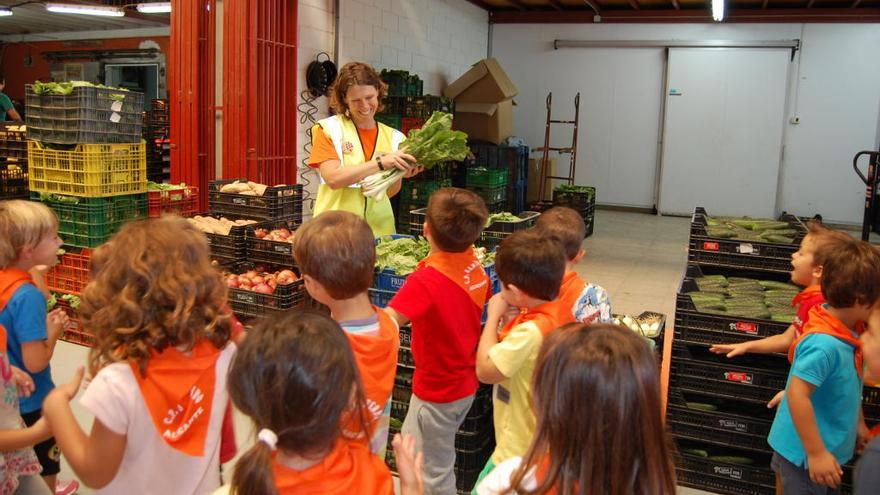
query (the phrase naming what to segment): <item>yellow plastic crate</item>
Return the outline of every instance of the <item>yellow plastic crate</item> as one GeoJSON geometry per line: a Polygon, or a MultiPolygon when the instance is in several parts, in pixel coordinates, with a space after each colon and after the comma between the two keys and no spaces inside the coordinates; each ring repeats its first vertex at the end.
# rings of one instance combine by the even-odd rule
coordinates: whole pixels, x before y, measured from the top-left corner
{"type": "Polygon", "coordinates": [[[40,141],[28,140],[29,179],[30,191],[52,193],[91,198],[146,193],[146,148],[144,140],[137,144],[79,144],[72,150],[58,150],[48,148],[40,141]]]}

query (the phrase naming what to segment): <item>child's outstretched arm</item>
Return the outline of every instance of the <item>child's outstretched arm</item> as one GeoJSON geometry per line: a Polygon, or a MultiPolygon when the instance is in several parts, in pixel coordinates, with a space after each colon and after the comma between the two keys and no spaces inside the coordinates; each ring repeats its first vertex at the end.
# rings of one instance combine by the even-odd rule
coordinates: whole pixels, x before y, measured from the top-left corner
{"type": "Polygon", "coordinates": [[[785,332],[758,340],[750,341],[734,344],[715,344],[710,347],[710,351],[717,354],[724,354],[729,358],[748,353],[768,354],[769,353],[787,353],[795,338],[795,329],[793,325],[790,325],[785,332]]]}
{"type": "Polygon", "coordinates": [[[815,414],[810,397],[816,386],[792,374],[786,394],[786,398],[788,402],[793,423],[807,455],[809,474],[812,482],[835,488],[839,486],[841,482],[842,470],[834,456],[827,450],[820,435],[816,421],[815,414]]]}
{"type": "Polygon", "coordinates": [[[6,429],[0,430],[0,452],[6,452],[26,448],[51,438],[52,434],[47,422],[45,418],[41,418],[31,426],[23,429],[6,429]]]}
{"type": "Polygon", "coordinates": [[[123,456],[127,437],[113,432],[96,419],[90,435],[86,435],[73,415],[69,402],[76,395],[83,377],[83,368],[79,368],[72,382],[56,387],[46,398],[43,407],[43,414],[48,421],[58,445],[61,451],[81,481],[91,488],[100,488],[108,484],[116,475],[123,456]]]}

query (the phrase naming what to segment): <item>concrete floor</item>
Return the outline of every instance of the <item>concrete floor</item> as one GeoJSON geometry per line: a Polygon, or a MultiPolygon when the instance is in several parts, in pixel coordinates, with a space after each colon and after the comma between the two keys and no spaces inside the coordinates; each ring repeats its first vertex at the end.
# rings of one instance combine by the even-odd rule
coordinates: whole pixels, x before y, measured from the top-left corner
{"type": "MultiPolygon", "coordinates": [[[[674,313],[675,294],[686,264],[689,218],[665,217],[643,214],[601,210],[596,213],[595,234],[584,242],[587,253],[578,270],[587,280],[600,285],[610,292],[614,313],[638,314],[647,310],[665,313],[671,326],[674,313]]],[[[63,383],[71,376],[76,366],[86,364],[88,349],[63,342],[57,346],[52,362],[53,373],[56,383],[63,383]]],[[[240,445],[249,446],[252,441],[252,426],[240,415],[236,416],[236,431],[240,445]]],[[[91,428],[92,418],[74,402],[74,411],[85,429],[91,428]]],[[[63,463],[61,479],[71,479],[72,471],[63,463]]],[[[680,493],[684,495],[707,494],[701,491],[682,488],[680,493]]],[[[227,477],[231,470],[231,463],[225,470],[227,477]]],[[[79,493],[88,494],[90,490],[82,489],[79,493]]]]}

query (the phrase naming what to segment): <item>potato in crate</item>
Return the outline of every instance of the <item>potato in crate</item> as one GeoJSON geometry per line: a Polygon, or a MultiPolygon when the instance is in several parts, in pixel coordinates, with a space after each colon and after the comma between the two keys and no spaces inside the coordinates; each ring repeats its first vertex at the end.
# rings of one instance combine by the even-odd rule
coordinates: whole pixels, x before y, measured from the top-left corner
{"type": "Polygon", "coordinates": [[[259,222],[252,219],[228,218],[222,215],[214,213],[201,213],[188,218],[188,221],[206,234],[212,259],[222,264],[244,261],[246,254],[246,228],[259,222]]]}
{"type": "Polygon", "coordinates": [[[146,194],[140,194],[99,198],[86,198],[31,192],[31,199],[43,202],[55,212],[59,220],[59,233],[65,244],[80,247],[96,247],[107,241],[126,222],[146,218],[147,207],[146,194]]]}
{"type": "Polygon", "coordinates": [[[294,256],[294,243],[295,231],[302,223],[301,219],[292,219],[290,220],[279,220],[259,223],[247,226],[245,233],[248,257],[249,261],[268,263],[291,267],[297,265],[294,256]]]}
{"type": "Polygon", "coordinates": [[[165,214],[172,214],[187,217],[195,214],[198,210],[198,188],[193,186],[162,184],[151,182],[147,185],[148,217],[153,218],[157,218],[165,214]]]}
{"type": "Polygon", "coordinates": [[[209,183],[209,208],[211,212],[239,217],[267,220],[275,220],[290,219],[296,217],[302,218],[303,189],[301,184],[269,186],[256,183],[243,178],[214,180],[209,183]]]}
{"type": "Polygon", "coordinates": [[[261,270],[251,263],[241,263],[233,268],[232,272],[225,275],[225,280],[229,290],[229,303],[233,311],[238,317],[247,319],[267,316],[273,313],[286,310],[303,304],[306,300],[306,292],[303,281],[295,271],[287,269],[277,270],[261,270]]]}
{"type": "Polygon", "coordinates": [[[29,187],[32,192],[50,193],[91,198],[103,198],[111,196],[128,195],[147,192],[145,142],[141,141],[137,144],[78,144],[71,149],[54,149],[42,142],[30,140],[28,146],[29,187]]]}

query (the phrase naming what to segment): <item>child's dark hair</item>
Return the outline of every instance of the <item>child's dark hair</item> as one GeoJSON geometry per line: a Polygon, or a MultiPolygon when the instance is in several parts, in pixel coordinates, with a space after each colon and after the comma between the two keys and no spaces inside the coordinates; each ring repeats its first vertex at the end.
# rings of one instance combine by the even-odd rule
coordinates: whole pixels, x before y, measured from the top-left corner
{"type": "Polygon", "coordinates": [[[312,277],[324,287],[330,297],[337,300],[348,299],[367,291],[373,281],[376,256],[374,236],[370,227],[364,219],[350,212],[338,210],[325,212],[307,222],[297,230],[294,239],[294,256],[303,274],[312,277]]]}
{"type": "Polygon", "coordinates": [[[819,251],[823,251],[826,245],[837,242],[853,240],[852,236],[844,232],[830,228],[823,224],[818,219],[810,219],[807,224],[808,229],[807,236],[813,248],[814,260],[814,264],[818,266],[823,265],[816,259],[816,255],[819,251]]]}
{"type": "Polygon", "coordinates": [[[573,209],[566,207],[555,207],[546,211],[539,216],[537,221],[535,227],[546,235],[556,238],[563,246],[569,261],[573,260],[580,253],[585,236],[586,229],[583,217],[573,209]]]}
{"type": "Polygon", "coordinates": [[[556,330],[547,336],[539,352],[533,377],[533,402],[537,422],[533,441],[520,466],[513,474],[511,488],[507,493],[534,494],[546,493],[554,487],[558,493],[625,495],[639,494],[672,495],[676,492],[675,474],[670,445],[663,423],[658,366],[654,354],[643,339],[630,330],[615,325],[570,323],[556,330]],[[533,468],[538,468],[537,487],[533,490],[520,488],[525,475],[533,468]]]}
{"type": "Polygon", "coordinates": [[[837,308],[848,308],[857,304],[873,306],[880,297],[880,251],[869,243],[851,238],[845,241],[841,240],[828,243],[815,253],[815,263],[823,267],[821,285],[823,295],[830,306],[837,308]]]}
{"type": "Polygon", "coordinates": [[[171,216],[159,218],[128,223],[106,243],[93,252],[90,264],[90,282],[84,289],[79,310],[84,326],[95,335],[96,343],[89,356],[90,370],[94,373],[108,363],[131,360],[138,363],[142,374],[153,352],[161,352],[170,346],[191,348],[205,338],[220,350],[229,341],[231,330],[230,316],[223,310],[227,300],[227,289],[219,273],[211,264],[207,240],[204,234],[183,218],[171,216]]]}
{"type": "Polygon", "coordinates": [[[458,188],[441,188],[430,196],[426,210],[426,218],[432,239],[437,246],[443,251],[450,252],[464,252],[478,239],[488,219],[488,210],[482,198],[470,191],[458,188]]]}
{"type": "Polygon", "coordinates": [[[563,247],[556,239],[546,236],[534,229],[515,232],[503,240],[498,249],[495,262],[495,267],[502,284],[515,286],[529,296],[543,300],[554,300],[558,295],[567,261],[563,247]]]}
{"type": "MultiPolygon", "coordinates": [[[[352,350],[342,328],[328,316],[313,310],[294,310],[266,319],[250,333],[234,357],[228,376],[229,394],[236,407],[254,422],[257,430],[268,429],[277,435],[277,449],[309,458],[319,458],[329,452],[342,433],[343,419],[357,414],[361,425],[367,425],[361,408],[352,408],[353,404],[365,403],[352,350]]],[[[233,475],[231,493],[250,495],[276,495],[272,466],[272,449],[261,441],[257,441],[238,461],[233,475]]]]}

